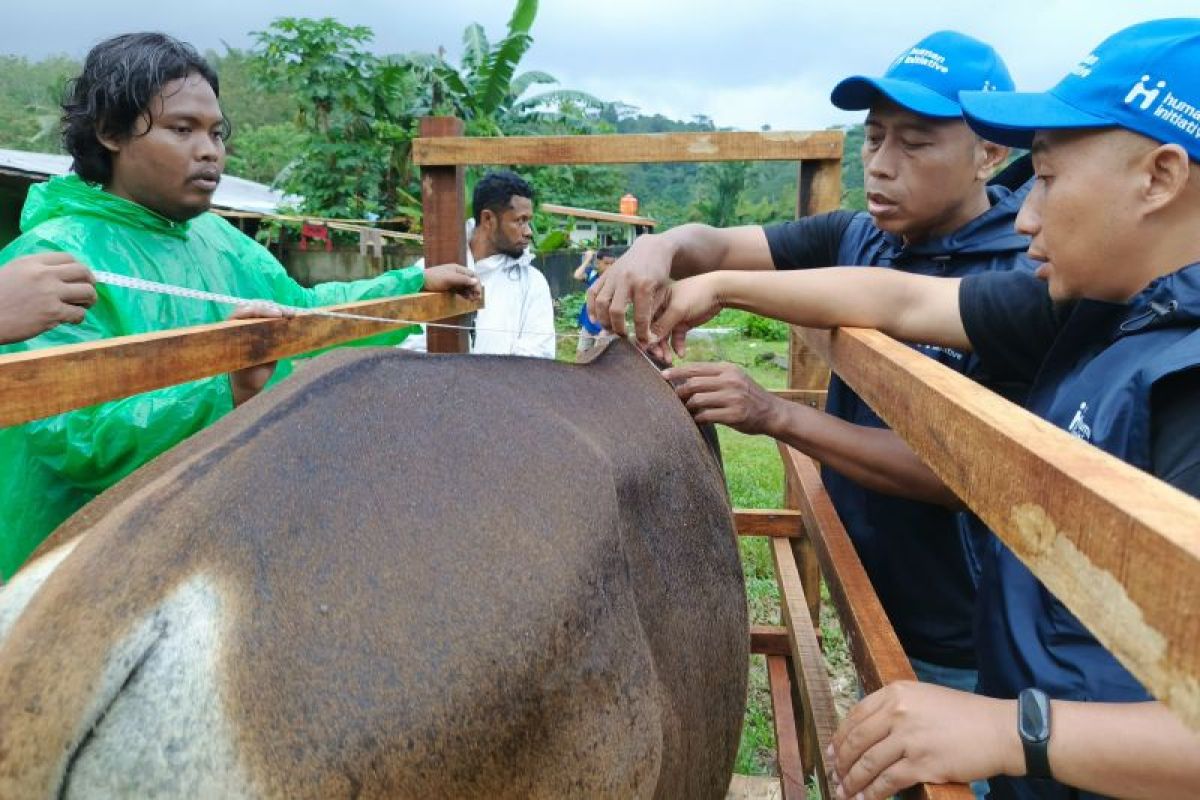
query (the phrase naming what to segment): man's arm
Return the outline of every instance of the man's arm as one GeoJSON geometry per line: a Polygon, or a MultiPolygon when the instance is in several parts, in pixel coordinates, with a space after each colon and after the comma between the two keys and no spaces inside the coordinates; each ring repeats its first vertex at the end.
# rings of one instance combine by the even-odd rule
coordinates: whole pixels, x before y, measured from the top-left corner
{"type": "MultiPolygon", "coordinates": [[[[998,700],[926,684],[899,682],[874,693],[854,707],[836,733],[830,748],[836,765],[832,780],[841,790],[840,796],[882,800],[915,783],[967,782],[997,775],[1022,776],[1026,774],[1024,755],[1017,731],[1017,701],[998,700]]],[[[1052,701],[1049,764],[1056,781],[1072,786],[1120,798],[1191,798],[1200,784],[1200,735],[1188,728],[1161,703],[1095,703],[1052,701]]]]}
{"type": "Polygon", "coordinates": [[[79,324],[83,319],[87,308],[94,304],[97,297],[91,272],[67,253],[47,252],[17,258],[0,268],[0,344],[20,342],[36,336],[62,323],[79,324]]]}
{"type": "MultiPolygon", "coordinates": [[[[959,279],[913,275],[886,268],[837,267],[789,272],[751,273],[728,271],[710,273],[677,282],[670,287],[659,314],[651,326],[651,343],[664,343],[668,340],[677,354],[684,355],[686,332],[712,318],[724,307],[737,308],[798,325],[820,328],[849,327],[876,328],[900,340],[971,350],[959,308],[959,279]]],[[[665,347],[656,354],[666,358],[665,347]]]]}
{"type": "Polygon", "coordinates": [[[716,270],[767,270],[773,268],[772,256],[763,227],[747,226],[723,229],[700,224],[687,224],[661,234],[649,234],[638,237],[629,250],[600,276],[588,291],[588,313],[597,323],[621,336],[626,334],[625,312],[628,305],[633,303],[635,327],[639,340],[645,342],[649,335],[649,323],[673,277],[679,279],[716,270]]]}
{"type": "Polygon", "coordinates": [[[778,398],[762,388],[739,368],[731,364],[696,363],[683,365],[664,371],[664,377],[675,385],[676,392],[698,423],[718,423],[727,425],[743,433],[768,435],[801,451],[872,491],[959,509],[962,503],[919,458],[899,436],[890,430],[852,424],[805,405],[778,398]]]}

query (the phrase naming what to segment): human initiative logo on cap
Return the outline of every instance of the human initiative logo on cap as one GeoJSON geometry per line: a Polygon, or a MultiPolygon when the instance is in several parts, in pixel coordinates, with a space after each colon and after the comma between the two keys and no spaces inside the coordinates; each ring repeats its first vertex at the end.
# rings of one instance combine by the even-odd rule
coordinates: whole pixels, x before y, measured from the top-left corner
{"type": "Polygon", "coordinates": [[[909,110],[921,115],[942,118],[958,118],[962,114],[957,95],[962,90],[1011,91],[1014,85],[1004,62],[992,47],[967,35],[952,31],[939,31],[928,36],[898,55],[881,78],[854,76],[841,81],[832,91],[831,100],[835,106],[847,110],[869,109],[881,95],[909,110]]]}
{"type": "Polygon", "coordinates": [[[1151,21],[1128,27],[1105,40],[1052,89],[1042,93],[983,94],[977,91],[962,91],[960,98],[966,119],[981,136],[1005,145],[1029,148],[1036,130],[1122,127],[1163,143],[1181,144],[1193,160],[1200,161],[1200,69],[1200,18],[1181,18],[1151,21]]]}

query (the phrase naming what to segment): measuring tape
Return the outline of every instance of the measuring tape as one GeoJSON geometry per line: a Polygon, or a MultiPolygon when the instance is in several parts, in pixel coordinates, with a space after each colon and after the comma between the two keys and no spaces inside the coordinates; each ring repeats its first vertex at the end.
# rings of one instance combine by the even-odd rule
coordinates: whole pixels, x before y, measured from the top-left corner
{"type": "MultiPolygon", "coordinates": [[[[157,294],[198,300],[233,306],[261,305],[298,315],[313,315],[402,326],[426,325],[439,328],[471,331],[476,330],[500,333],[520,333],[517,331],[442,323],[394,319],[340,312],[319,308],[307,308],[281,304],[271,300],[255,300],[183,287],[94,269],[92,273],[98,283],[157,294]]],[[[579,337],[579,333],[562,334],[555,332],[553,337],[569,339],[579,337]]],[[[606,332],[604,338],[617,338],[612,334],[606,332]]]]}

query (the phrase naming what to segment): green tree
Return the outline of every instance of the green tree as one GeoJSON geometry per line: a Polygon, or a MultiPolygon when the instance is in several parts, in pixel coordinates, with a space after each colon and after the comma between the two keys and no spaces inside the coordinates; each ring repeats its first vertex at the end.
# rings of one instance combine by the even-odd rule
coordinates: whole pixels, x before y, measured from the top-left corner
{"type": "Polygon", "coordinates": [[[701,168],[699,198],[694,205],[694,211],[698,220],[717,227],[728,227],[741,221],[737,211],[740,198],[745,188],[748,169],[748,162],[721,162],[712,164],[706,164],[701,168]]]}
{"type": "Polygon", "coordinates": [[[604,105],[601,101],[583,92],[558,89],[525,96],[534,86],[556,84],[555,77],[541,71],[528,71],[518,75],[515,70],[532,42],[531,29],[538,10],[537,0],[518,0],[504,38],[494,45],[490,43],[483,27],[476,23],[467,26],[462,36],[463,50],[459,66],[451,65],[440,50],[436,55],[416,53],[405,56],[427,90],[423,112],[455,115],[465,121],[468,135],[491,136],[530,131],[531,126],[586,123],[588,110],[598,110],[604,105]]]}
{"type": "Polygon", "coordinates": [[[411,142],[416,125],[413,101],[417,94],[416,78],[407,64],[397,59],[376,57],[366,49],[374,35],[366,26],[346,26],[331,18],[318,19],[280,18],[265,31],[255,32],[254,69],[259,86],[263,91],[287,93],[297,101],[296,122],[306,135],[304,147],[283,178],[284,188],[303,197],[305,209],[333,216],[361,218],[371,214],[385,216],[419,214],[419,202],[412,194],[411,142]]]}

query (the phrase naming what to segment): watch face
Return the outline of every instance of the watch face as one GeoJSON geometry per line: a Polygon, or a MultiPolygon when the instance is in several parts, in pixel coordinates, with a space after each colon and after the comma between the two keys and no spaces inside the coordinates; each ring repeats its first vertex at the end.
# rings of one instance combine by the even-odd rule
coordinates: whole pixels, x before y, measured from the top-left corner
{"type": "Polygon", "coordinates": [[[1049,701],[1046,695],[1040,691],[1026,689],[1020,693],[1018,708],[1018,725],[1021,738],[1025,740],[1038,742],[1047,740],[1050,734],[1049,715],[1049,701]]]}

